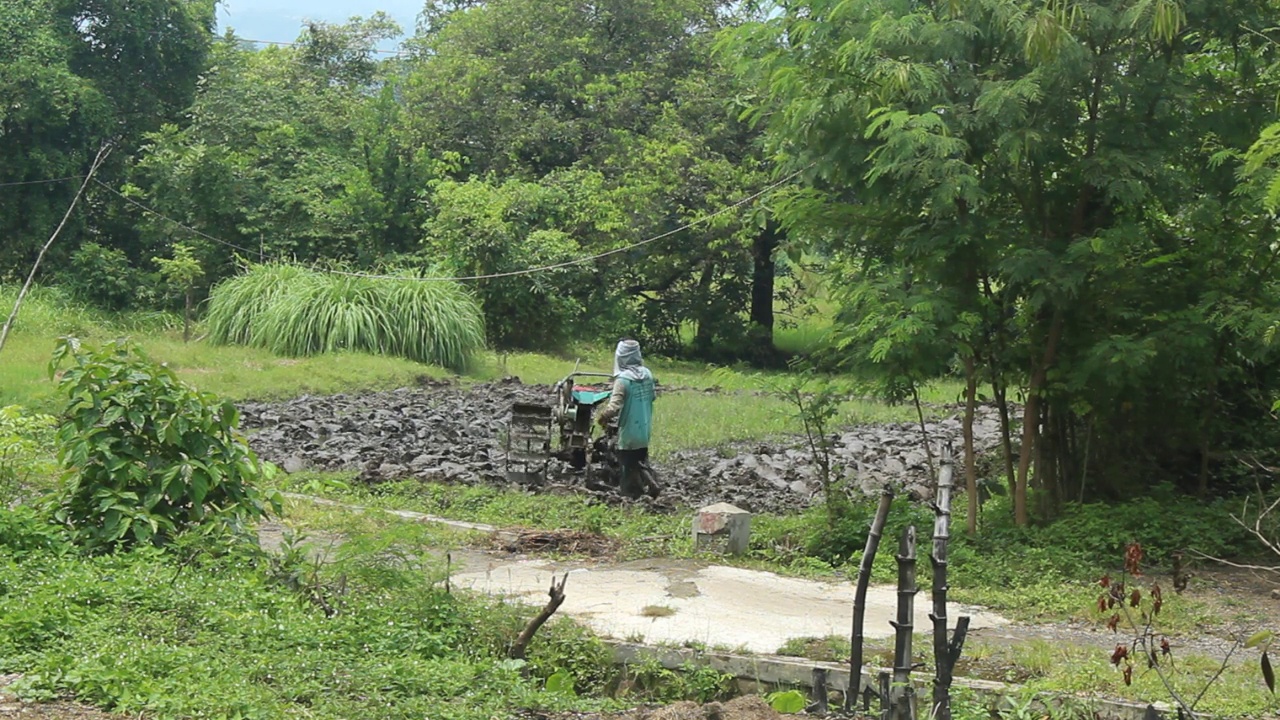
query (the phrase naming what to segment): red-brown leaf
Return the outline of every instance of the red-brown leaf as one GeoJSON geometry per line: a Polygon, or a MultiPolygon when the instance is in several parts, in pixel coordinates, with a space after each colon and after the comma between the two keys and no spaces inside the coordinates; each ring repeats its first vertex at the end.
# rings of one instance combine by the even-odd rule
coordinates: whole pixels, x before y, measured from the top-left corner
{"type": "Polygon", "coordinates": [[[1111,661],[1113,665],[1117,665],[1128,656],[1128,650],[1126,646],[1118,643],[1111,657],[1111,661]]]}
{"type": "Polygon", "coordinates": [[[1142,574],[1140,565],[1143,557],[1143,551],[1140,543],[1134,542],[1126,546],[1125,559],[1125,571],[1135,577],[1141,577],[1142,574]]]}
{"type": "Polygon", "coordinates": [[[1100,579],[1099,583],[1101,587],[1105,588],[1109,587],[1111,581],[1108,573],[1100,579]]]}
{"type": "Polygon", "coordinates": [[[1107,624],[1108,629],[1112,631],[1113,633],[1117,632],[1118,625],[1121,619],[1120,615],[1118,613],[1113,615],[1110,619],[1107,624]]]}
{"type": "Polygon", "coordinates": [[[1108,608],[1108,599],[1106,595],[1100,595],[1098,601],[1098,608],[1099,612],[1105,612],[1108,608]]]}
{"type": "Polygon", "coordinates": [[[1132,666],[1126,666],[1123,673],[1124,677],[1124,681],[1127,686],[1132,684],[1132,666]]]}
{"type": "Polygon", "coordinates": [[[1171,655],[1171,649],[1170,644],[1167,638],[1162,638],[1161,646],[1161,650],[1163,655],[1171,655]]]}
{"type": "Polygon", "coordinates": [[[1131,607],[1138,607],[1141,601],[1141,593],[1139,589],[1135,588],[1130,595],[1129,601],[1131,607]]]}

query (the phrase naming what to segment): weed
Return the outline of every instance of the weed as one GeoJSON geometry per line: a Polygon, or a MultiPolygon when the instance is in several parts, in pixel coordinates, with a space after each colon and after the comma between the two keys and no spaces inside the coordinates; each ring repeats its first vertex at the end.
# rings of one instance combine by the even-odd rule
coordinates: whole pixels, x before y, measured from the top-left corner
{"type": "Polygon", "coordinates": [[[656,605],[648,605],[641,609],[640,615],[644,617],[654,618],[669,617],[677,613],[676,609],[668,606],[656,605]]]}

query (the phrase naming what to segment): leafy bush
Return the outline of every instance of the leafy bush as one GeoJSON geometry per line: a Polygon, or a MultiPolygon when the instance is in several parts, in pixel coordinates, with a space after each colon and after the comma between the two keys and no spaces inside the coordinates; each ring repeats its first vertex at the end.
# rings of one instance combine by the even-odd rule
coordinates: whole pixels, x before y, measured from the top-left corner
{"type": "Polygon", "coordinates": [[[240,344],[264,348],[281,355],[306,356],[343,349],[393,355],[457,370],[464,369],[476,351],[484,346],[484,322],[479,306],[466,290],[454,282],[424,280],[425,275],[405,271],[396,274],[394,279],[374,279],[325,273],[281,263],[255,265],[247,272],[215,286],[209,298],[207,320],[211,341],[222,344],[240,344]]]}
{"type": "Polygon", "coordinates": [[[80,246],[72,255],[69,266],[62,279],[62,283],[69,287],[77,298],[103,309],[116,311],[126,309],[134,303],[139,289],[149,284],[142,282],[142,273],[132,265],[124,252],[118,249],[106,247],[94,242],[87,242],[80,246]]]}
{"type": "MultiPolygon", "coordinates": [[[[878,501],[874,498],[860,498],[835,505],[829,504],[822,511],[824,522],[813,522],[809,526],[804,545],[809,554],[837,566],[849,562],[851,558],[862,557],[878,501]]],[[[932,530],[933,516],[930,510],[905,496],[899,496],[894,499],[882,536],[881,553],[888,549],[890,555],[896,552],[898,537],[909,524],[915,524],[919,538],[927,537],[932,530]]]]}
{"type": "Polygon", "coordinates": [[[24,505],[11,509],[0,509],[0,547],[5,548],[3,553],[17,560],[33,553],[60,554],[69,550],[72,546],[65,530],[52,523],[48,515],[42,508],[24,505]]]}
{"type": "Polygon", "coordinates": [[[0,501],[11,500],[16,492],[34,477],[52,474],[56,468],[51,459],[56,419],[49,415],[29,414],[20,406],[12,405],[0,408],[0,501]]]}
{"type": "Polygon", "coordinates": [[[982,532],[983,543],[1009,548],[1042,548],[1061,557],[1064,563],[1083,562],[1095,568],[1111,566],[1129,543],[1138,541],[1146,551],[1148,561],[1156,565],[1169,564],[1173,553],[1190,549],[1218,557],[1234,557],[1255,555],[1264,549],[1246,531],[1230,518],[1231,512],[1240,508],[1231,501],[1223,499],[1204,501],[1178,494],[1170,485],[1153,487],[1150,495],[1122,503],[1068,503],[1061,514],[1045,525],[1026,528],[1015,528],[1009,512],[1004,512],[1008,500],[1000,498],[988,504],[984,517],[989,519],[982,532]]]}
{"type": "Polygon", "coordinates": [[[69,358],[72,362],[58,384],[68,400],[57,436],[59,461],[71,477],[55,517],[69,527],[76,542],[93,551],[140,543],[165,544],[178,533],[194,527],[241,530],[245,521],[261,518],[271,509],[280,512],[279,498],[264,496],[255,485],[274,471],[272,465],[260,461],[237,431],[239,414],[234,405],[183,384],[169,367],[154,363],[127,341],[112,342],[97,350],[86,350],[74,339],[64,338],[56,347],[51,373],[69,358]]]}

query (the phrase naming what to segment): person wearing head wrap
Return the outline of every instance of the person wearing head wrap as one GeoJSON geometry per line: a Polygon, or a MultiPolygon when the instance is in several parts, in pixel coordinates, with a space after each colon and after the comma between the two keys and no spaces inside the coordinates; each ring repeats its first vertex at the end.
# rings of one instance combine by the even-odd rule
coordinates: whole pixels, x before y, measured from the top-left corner
{"type": "Polygon", "coordinates": [[[618,451],[621,470],[621,489],[624,495],[635,498],[643,492],[639,476],[648,458],[655,384],[653,374],[643,364],[640,347],[636,340],[624,339],[616,347],[614,362],[614,380],[610,399],[597,420],[603,427],[616,417],[618,421],[618,451]]]}

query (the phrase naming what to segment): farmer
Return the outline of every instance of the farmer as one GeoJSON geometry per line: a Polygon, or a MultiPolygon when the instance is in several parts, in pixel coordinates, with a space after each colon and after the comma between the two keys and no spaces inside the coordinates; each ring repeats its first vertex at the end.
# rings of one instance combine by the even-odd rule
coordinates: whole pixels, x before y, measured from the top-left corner
{"type": "Polygon", "coordinates": [[[640,346],[635,340],[623,339],[616,348],[613,374],[615,378],[609,402],[599,415],[598,422],[604,428],[615,416],[618,420],[618,452],[621,471],[621,492],[631,498],[638,498],[644,490],[640,477],[647,464],[655,386],[653,375],[642,363],[640,346]]]}

